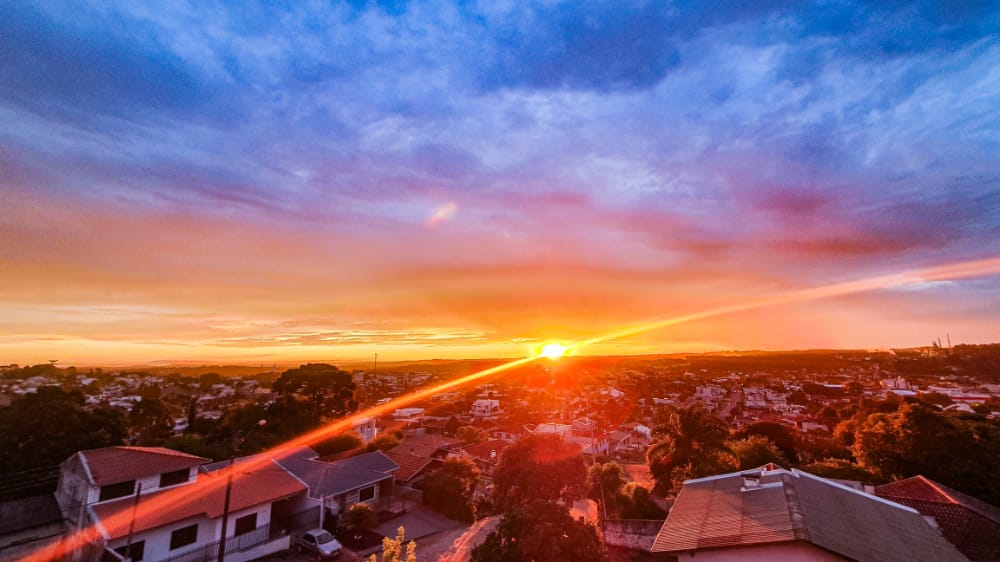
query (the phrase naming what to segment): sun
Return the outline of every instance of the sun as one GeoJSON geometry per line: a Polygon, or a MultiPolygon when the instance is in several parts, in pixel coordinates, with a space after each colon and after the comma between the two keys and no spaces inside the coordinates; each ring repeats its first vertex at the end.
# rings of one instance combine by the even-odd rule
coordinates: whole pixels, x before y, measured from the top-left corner
{"type": "Polygon", "coordinates": [[[565,355],[570,348],[568,346],[558,343],[549,343],[542,346],[540,350],[539,355],[547,358],[551,360],[557,359],[565,355]]]}

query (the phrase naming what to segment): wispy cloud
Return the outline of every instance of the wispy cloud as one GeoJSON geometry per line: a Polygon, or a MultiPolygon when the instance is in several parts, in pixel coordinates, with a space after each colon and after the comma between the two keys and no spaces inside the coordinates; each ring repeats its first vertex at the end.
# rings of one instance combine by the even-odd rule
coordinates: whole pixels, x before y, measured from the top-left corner
{"type": "MultiPolygon", "coordinates": [[[[162,5],[85,3],[70,11],[55,3],[10,4],[0,18],[0,268],[0,310],[26,307],[55,323],[45,306],[168,308],[201,317],[262,321],[248,337],[270,338],[264,326],[335,314],[338,327],[368,320],[395,322],[384,330],[410,333],[417,317],[434,326],[460,326],[493,342],[540,337],[553,330],[608,326],[634,314],[703,303],[776,286],[797,286],[917,265],[993,255],[1000,232],[1000,70],[1000,7],[990,3],[637,3],[453,3],[427,2],[237,7],[205,2],[162,5]]],[[[160,316],[148,315],[151,337],[183,328],[160,316]]],[[[4,326],[2,334],[39,333],[40,321],[4,326]]],[[[102,338],[105,331],[80,326],[71,333],[102,338]]],[[[695,334],[688,341],[722,341],[710,334],[695,334]]]]}

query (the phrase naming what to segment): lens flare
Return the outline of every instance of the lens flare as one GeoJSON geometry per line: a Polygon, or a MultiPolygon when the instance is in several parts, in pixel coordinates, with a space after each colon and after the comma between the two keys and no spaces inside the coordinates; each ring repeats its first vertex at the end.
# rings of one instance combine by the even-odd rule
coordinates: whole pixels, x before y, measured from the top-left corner
{"type": "MultiPolygon", "coordinates": [[[[331,423],[246,460],[239,465],[243,473],[271,464],[273,458],[282,456],[295,448],[309,445],[349,429],[357,419],[386,414],[395,409],[463,385],[528,364],[542,357],[556,358],[589,345],[630,336],[666,327],[718,316],[756,309],[931,282],[1000,274],[1000,257],[970,261],[800,290],[676,317],[658,320],[628,327],[568,346],[557,343],[546,344],[534,354],[486,369],[428,388],[416,391],[331,423]]],[[[151,514],[175,502],[188,501],[226,485],[226,478],[214,476],[206,478],[199,477],[197,483],[182,486],[140,503],[132,510],[125,510],[105,520],[108,527],[127,526],[129,518],[151,514]]],[[[48,560],[61,558],[93,541],[100,540],[103,535],[96,524],[81,529],[57,543],[30,554],[25,560],[48,560]]],[[[241,474],[235,474],[233,479],[239,479],[241,474]]]]}
{"type": "Polygon", "coordinates": [[[553,342],[554,343],[549,343],[542,346],[539,352],[540,356],[553,360],[563,357],[570,349],[570,347],[562,344],[553,342]]]}

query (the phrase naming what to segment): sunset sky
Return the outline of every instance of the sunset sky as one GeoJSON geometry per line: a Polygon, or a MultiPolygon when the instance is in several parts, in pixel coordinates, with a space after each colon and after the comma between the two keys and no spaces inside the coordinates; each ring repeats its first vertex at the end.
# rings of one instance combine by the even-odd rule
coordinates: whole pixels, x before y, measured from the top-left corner
{"type": "MultiPolygon", "coordinates": [[[[453,357],[513,357],[546,340],[581,340],[627,326],[821,285],[1000,255],[1000,4],[993,2],[752,3],[612,2],[304,3],[255,9],[206,2],[120,3],[5,2],[0,8],[0,363],[120,364],[175,360],[245,362],[453,357]]],[[[586,353],[639,353],[747,349],[919,346],[939,337],[972,344],[1000,340],[1000,277],[994,273],[741,312],[630,336],[587,348],[586,353]]]]}

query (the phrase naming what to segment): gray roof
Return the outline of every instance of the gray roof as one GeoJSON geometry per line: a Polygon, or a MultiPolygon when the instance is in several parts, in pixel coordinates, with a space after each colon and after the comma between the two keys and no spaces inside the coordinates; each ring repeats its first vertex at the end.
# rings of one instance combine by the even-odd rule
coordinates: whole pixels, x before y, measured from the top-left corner
{"type": "Polygon", "coordinates": [[[653,545],[653,552],[679,552],[797,541],[804,541],[853,560],[904,561],[934,561],[967,560],[915,510],[801,471],[763,468],[689,481],[685,483],[653,545]]]}
{"type": "Polygon", "coordinates": [[[300,447],[275,459],[280,465],[305,483],[309,488],[311,497],[329,496],[343,493],[393,477],[393,472],[399,469],[398,465],[379,451],[372,452],[332,462],[320,461],[316,452],[307,447],[300,447]]]}

